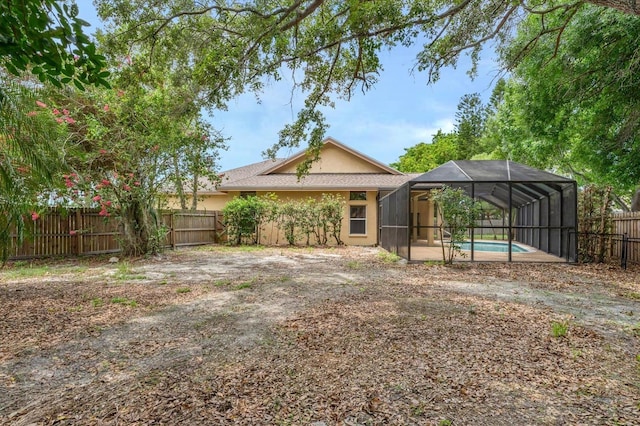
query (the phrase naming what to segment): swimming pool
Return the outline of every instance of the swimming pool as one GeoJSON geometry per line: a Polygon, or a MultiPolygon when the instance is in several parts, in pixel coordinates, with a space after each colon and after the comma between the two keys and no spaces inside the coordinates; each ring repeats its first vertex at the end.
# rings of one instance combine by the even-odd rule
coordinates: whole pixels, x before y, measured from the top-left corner
{"type": "MultiPolygon", "coordinates": [[[[474,251],[479,252],[489,252],[508,253],[508,242],[494,242],[474,241],[474,251]]],[[[525,253],[530,251],[527,249],[512,242],[512,253],[525,253]]],[[[460,245],[462,250],[471,251],[471,242],[461,242],[460,245]]]]}

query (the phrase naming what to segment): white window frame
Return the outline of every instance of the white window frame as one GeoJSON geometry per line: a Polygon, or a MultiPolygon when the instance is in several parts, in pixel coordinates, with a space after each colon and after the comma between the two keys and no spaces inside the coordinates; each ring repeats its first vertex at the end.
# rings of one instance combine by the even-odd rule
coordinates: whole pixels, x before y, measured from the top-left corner
{"type": "Polygon", "coordinates": [[[349,236],[367,236],[367,219],[368,221],[367,212],[367,204],[349,204],[349,236]],[[364,233],[352,233],[352,223],[354,220],[360,222],[364,222],[364,233]],[[351,217],[352,208],[364,208],[364,218],[355,218],[351,217]]]}

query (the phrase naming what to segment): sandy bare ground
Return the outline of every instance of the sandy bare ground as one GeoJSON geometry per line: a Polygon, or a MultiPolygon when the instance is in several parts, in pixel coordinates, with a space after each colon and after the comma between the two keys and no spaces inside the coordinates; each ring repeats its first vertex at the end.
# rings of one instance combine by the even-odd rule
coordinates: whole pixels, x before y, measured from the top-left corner
{"type": "Polygon", "coordinates": [[[154,258],[110,265],[105,258],[15,265],[0,273],[0,424],[141,424],[354,425],[575,424],[640,424],[640,271],[606,266],[467,264],[451,267],[390,263],[374,248],[300,249],[235,249],[209,247],[168,253],[154,258]],[[553,337],[553,324],[567,326],[566,336],[553,337]]]}

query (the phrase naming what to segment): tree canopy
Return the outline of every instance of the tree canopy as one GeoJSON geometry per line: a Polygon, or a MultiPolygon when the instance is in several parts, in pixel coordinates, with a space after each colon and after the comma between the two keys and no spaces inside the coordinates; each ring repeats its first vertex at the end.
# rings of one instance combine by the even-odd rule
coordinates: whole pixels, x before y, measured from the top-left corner
{"type": "MultiPolygon", "coordinates": [[[[500,47],[500,56],[504,66],[515,64],[508,79],[497,84],[488,106],[486,119],[479,137],[473,138],[476,152],[454,152],[460,158],[508,158],[536,167],[553,170],[570,175],[585,184],[612,185],[617,195],[627,195],[640,184],[640,107],[638,103],[640,82],[640,62],[636,48],[640,43],[640,18],[616,10],[586,5],[572,13],[569,21],[565,10],[559,9],[542,17],[531,13],[519,26],[514,36],[500,47]],[[561,40],[558,33],[548,30],[562,27],[561,40]]],[[[431,143],[410,148],[400,161],[407,163],[407,155],[419,155],[411,163],[418,164],[440,151],[440,136],[431,143]]],[[[480,128],[471,124],[477,121],[467,120],[467,129],[480,128]]]]}
{"type": "Polygon", "coordinates": [[[83,31],[83,27],[90,25],[78,17],[78,8],[74,1],[43,0],[0,1],[0,64],[12,74],[19,76],[28,71],[39,78],[41,82],[49,82],[59,87],[72,82],[81,89],[85,84],[96,84],[108,86],[105,57],[97,53],[95,45],[83,31]]]}
{"type": "MultiPolygon", "coordinates": [[[[382,67],[378,52],[396,45],[424,44],[416,59],[418,69],[428,71],[428,81],[437,81],[441,68],[456,64],[461,54],[468,54],[476,62],[484,43],[493,39],[502,44],[510,40],[518,24],[529,16],[560,15],[562,19],[552,26],[545,26],[533,38],[546,34],[559,34],[584,2],[559,3],[550,1],[537,2],[496,0],[480,1],[465,0],[461,1],[385,0],[366,2],[355,0],[264,0],[239,3],[229,0],[172,0],[160,3],[150,0],[97,0],[100,16],[108,21],[108,44],[111,50],[124,53],[145,49],[152,53],[148,59],[173,57],[172,66],[188,64],[202,91],[202,99],[213,108],[225,108],[229,99],[246,90],[259,91],[268,79],[279,79],[284,72],[290,72],[297,88],[306,95],[306,100],[295,121],[281,131],[279,143],[269,153],[273,154],[277,148],[309,141],[311,148],[319,148],[327,124],[318,107],[331,104],[335,96],[348,99],[360,90],[366,91],[374,84],[382,67]]],[[[633,1],[594,1],[597,5],[617,8],[631,14],[638,14],[633,1]]]]}
{"type": "MultiPolygon", "coordinates": [[[[477,155],[484,153],[484,147],[481,142],[489,110],[489,106],[483,104],[478,93],[464,95],[460,100],[455,118],[454,131],[446,133],[439,130],[430,143],[420,143],[406,150],[396,163],[392,163],[391,166],[403,172],[426,172],[441,165],[450,160],[470,159],[477,155]]],[[[502,83],[498,83],[498,87],[502,88],[502,83]]]]}

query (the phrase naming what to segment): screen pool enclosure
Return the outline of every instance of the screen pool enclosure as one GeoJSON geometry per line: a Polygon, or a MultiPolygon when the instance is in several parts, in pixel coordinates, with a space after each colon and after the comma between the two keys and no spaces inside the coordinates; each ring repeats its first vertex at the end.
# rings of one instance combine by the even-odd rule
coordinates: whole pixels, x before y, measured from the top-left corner
{"type": "Polygon", "coordinates": [[[463,189],[468,196],[481,203],[481,214],[465,239],[472,245],[464,251],[466,260],[541,261],[562,261],[575,262],[577,258],[577,186],[574,180],[507,160],[457,160],[448,162],[433,170],[417,177],[380,199],[379,204],[379,240],[382,247],[410,261],[438,260],[437,255],[449,236],[446,227],[441,227],[436,207],[430,198],[432,191],[446,187],[463,189]],[[498,254],[475,249],[478,242],[500,241],[507,247],[502,257],[498,254]],[[523,253],[515,253],[514,242],[526,249],[523,253]]]}

